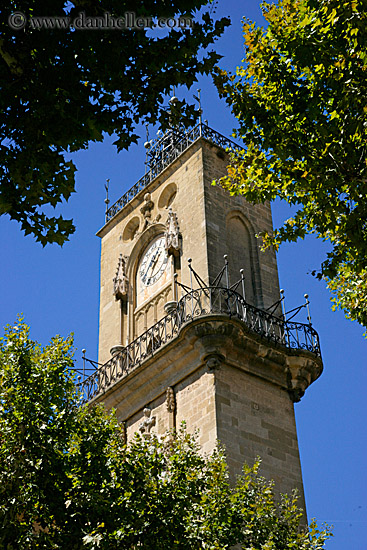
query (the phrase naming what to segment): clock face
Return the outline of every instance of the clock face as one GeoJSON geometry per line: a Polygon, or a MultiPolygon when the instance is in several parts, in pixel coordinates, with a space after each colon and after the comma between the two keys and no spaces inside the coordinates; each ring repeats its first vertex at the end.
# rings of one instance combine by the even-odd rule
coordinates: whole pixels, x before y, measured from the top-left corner
{"type": "Polygon", "coordinates": [[[139,277],[142,284],[145,287],[153,285],[161,278],[167,267],[168,258],[164,244],[164,237],[160,236],[152,242],[144,254],[139,267],[139,277]]]}

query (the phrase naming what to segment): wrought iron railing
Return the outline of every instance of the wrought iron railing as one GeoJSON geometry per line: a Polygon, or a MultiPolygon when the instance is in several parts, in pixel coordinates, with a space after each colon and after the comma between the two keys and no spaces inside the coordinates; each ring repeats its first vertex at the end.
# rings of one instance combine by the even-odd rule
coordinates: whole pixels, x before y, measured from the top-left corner
{"type": "Polygon", "coordinates": [[[238,145],[231,140],[202,123],[200,123],[192,128],[175,134],[175,130],[169,130],[157,144],[154,148],[161,147],[156,156],[156,162],[150,166],[146,174],[119,199],[110,207],[106,210],[106,223],[111,219],[127,204],[165,169],[172,163],[187,149],[198,139],[202,137],[224,149],[228,148],[233,149],[239,149],[238,145]]]}
{"type": "Polygon", "coordinates": [[[311,325],[290,321],[285,321],[281,318],[248,304],[241,295],[230,289],[218,287],[204,287],[190,292],[180,299],[176,308],[132,342],[79,384],[83,400],[88,401],[111,387],[119,380],[148,358],[164,345],[177,336],[182,326],[200,317],[216,315],[221,315],[240,320],[252,332],[272,343],[293,350],[306,350],[321,358],[319,338],[317,333],[311,325]]]}

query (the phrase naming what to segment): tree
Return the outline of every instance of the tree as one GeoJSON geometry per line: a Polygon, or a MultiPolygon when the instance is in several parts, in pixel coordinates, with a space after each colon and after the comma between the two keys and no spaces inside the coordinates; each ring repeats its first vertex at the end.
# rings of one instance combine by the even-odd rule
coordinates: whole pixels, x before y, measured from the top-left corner
{"type": "MultiPolygon", "coordinates": [[[[211,45],[229,23],[227,18],[214,22],[209,11],[204,11],[201,21],[197,16],[198,11],[213,0],[173,0],[169,2],[146,1],[138,3],[132,0],[90,0],[76,1],[54,0],[51,12],[49,2],[36,0],[12,0],[1,10],[0,63],[1,98],[0,157],[1,175],[0,212],[19,222],[25,234],[33,234],[43,245],[54,242],[62,245],[75,230],[72,221],[46,214],[44,210],[47,206],[54,207],[64,200],[68,200],[74,189],[76,166],[64,155],[86,148],[91,141],[103,141],[103,134],[116,134],[115,144],[118,150],[125,149],[138,138],[134,130],[138,121],[167,124],[167,114],[162,107],[163,98],[174,86],[183,85],[190,87],[196,80],[197,75],[208,73],[221,56],[211,51],[201,56],[199,52],[211,45]],[[58,21],[75,20],[95,17],[124,18],[127,13],[147,18],[182,18],[179,27],[168,29],[164,35],[150,28],[134,28],[80,29],[55,22],[49,16],[41,29],[37,18],[51,15],[58,17],[58,21]]],[[[194,107],[179,101],[176,107],[185,120],[192,120],[195,115],[194,107]]],[[[129,16],[125,20],[126,26],[134,23],[129,16]]]]}
{"type": "Polygon", "coordinates": [[[80,396],[74,384],[71,339],[56,338],[44,349],[29,338],[29,328],[19,321],[14,327],[8,327],[0,345],[0,526],[0,550],[68,549],[113,550],[118,548],[152,550],[208,548],[222,550],[231,547],[238,542],[246,549],[321,549],[329,535],[327,531],[320,532],[313,523],[309,529],[300,528],[301,513],[296,506],[296,496],[284,497],[276,504],[272,484],[258,476],[258,463],[252,468],[247,467],[234,488],[230,486],[223,452],[219,450],[207,457],[201,455],[195,439],[182,430],[160,439],[153,435],[147,439],[137,436],[127,446],[113,412],[107,413],[102,406],[80,406],[80,396]]]}
{"type": "Polygon", "coordinates": [[[344,309],[347,316],[366,326],[367,306],[367,161],[367,77],[367,0],[280,0],[277,5],[262,3],[262,10],[268,25],[266,29],[244,20],[245,65],[237,68],[235,76],[216,69],[216,83],[219,91],[231,107],[240,125],[235,134],[245,142],[245,149],[233,154],[228,174],[220,183],[233,194],[242,194],[251,202],[258,203],[278,197],[297,207],[294,215],[272,234],[263,234],[264,246],[277,246],[286,241],[295,241],[311,232],[331,245],[331,250],[315,275],[326,280],[334,296],[335,305],[344,309]]]}

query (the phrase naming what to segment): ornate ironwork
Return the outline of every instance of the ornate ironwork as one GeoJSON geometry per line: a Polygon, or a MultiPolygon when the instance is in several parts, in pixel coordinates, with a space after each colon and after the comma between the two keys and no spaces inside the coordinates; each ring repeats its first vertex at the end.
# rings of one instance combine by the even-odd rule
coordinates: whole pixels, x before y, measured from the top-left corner
{"type": "Polygon", "coordinates": [[[199,123],[195,127],[188,129],[170,129],[159,139],[153,144],[148,153],[148,169],[144,176],[110,207],[106,211],[106,223],[110,220],[140,192],[144,189],[166,168],[172,163],[187,149],[196,141],[201,137],[215,144],[224,149],[239,149],[238,145],[218,132],[215,131],[205,124],[199,123]]]}
{"type": "Polygon", "coordinates": [[[229,288],[225,288],[217,287],[204,287],[189,292],[179,300],[176,308],[132,342],[79,384],[83,401],[88,401],[112,387],[117,381],[125,376],[160,349],[164,345],[177,336],[183,325],[203,316],[221,315],[239,320],[252,332],[271,343],[293,350],[306,350],[321,358],[319,338],[317,333],[311,325],[292,321],[286,321],[266,311],[257,308],[247,303],[241,295],[229,288]]]}

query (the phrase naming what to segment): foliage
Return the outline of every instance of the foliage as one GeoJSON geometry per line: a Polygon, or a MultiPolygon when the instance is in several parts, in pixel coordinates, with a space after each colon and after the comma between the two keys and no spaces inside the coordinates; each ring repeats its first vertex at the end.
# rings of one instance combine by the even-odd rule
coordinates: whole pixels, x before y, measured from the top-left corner
{"type": "MultiPolygon", "coordinates": [[[[257,203],[278,197],[297,207],[294,215],[272,234],[263,235],[265,246],[273,245],[277,248],[283,241],[294,241],[312,232],[333,246],[316,276],[330,279],[330,288],[335,288],[340,281],[357,281],[365,278],[367,264],[367,105],[367,21],[366,0],[280,0],[277,5],[262,3],[263,14],[268,24],[266,30],[248,21],[244,21],[245,65],[237,68],[235,76],[218,69],[216,75],[216,83],[219,91],[231,107],[239,122],[239,128],[235,134],[245,142],[245,149],[233,155],[228,175],[220,181],[232,194],[243,194],[247,200],[257,203]]],[[[356,284],[353,291],[360,307],[356,307],[343,290],[336,302],[352,318],[365,325],[367,310],[360,305],[366,302],[365,288],[356,284]],[[359,290],[363,295],[359,300],[359,290]]]]}
{"type": "Polygon", "coordinates": [[[122,549],[164,550],[168,548],[225,550],[238,542],[247,550],[321,549],[328,536],[327,531],[319,532],[313,523],[309,530],[299,530],[301,514],[296,505],[296,496],[282,498],[280,503],[275,502],[272,485],[258,476],[258,463],[252,468],[247,467],[234,488],[230,487],[224,455],[219,449],[209,457],[201,456],[196,440],[183,430],[160,439],[154,435],[147,439],[137,436],[126,447],[114,414],[106,412],[102,406],[81,406],[71,373],[72,366],[71,339],[56,338],[44,349],[30,339],[28,327],[21,322],[8,328],[0,346],[0,374],[1,378],[0,413],[0,550],[66,549],[113,550],[122,549]]]}
{"type": "MultiPolygon", "coordinates": [[[[14,220],[18,221],[26,234],[32,234],[43,244],[54,242],[62,245],[74,231],[72,221],[48,215],[46,206],[54,207],[74,193],[75,167],[65,154],[87,148],[88,143],[102,141],[104,133],[117,135],[115,143],[118,150],[125,149],[138,139],[134,131],[137,122],[143,121],[167,123],[167,114],[162,107],[163,98],[174,86],[183,85],[190,87],[196,80],[197,75],[209,72],[220,56],[212,51],[200,52],[208,48],[230,22],[225,18],[215,22],[211,16],[211,11],[205,8],[212,0],[173,0],[169,2],[119,0],[53,1],[51,11],[49,2],[37,0],[12,0],[1,10],[0,25],[0,74],[1,88],[0,159],[1,173],[0,215],[7,213],[14,220]],[[31,28],[29,22],[40,16],[69,16],[72,21],[83,12],[87,16],[103,16],[107,13],[112,17],[124,17],[125,13],[133,12],[138,17],[191,17],[195,24],[191,27],[173,28],[164,33],[147,28],[80,30],[69,28],[31,28]],[[23,13],[28,23],[23,30],[13,30],[8,23],[8,18],[14,12],[23,13]],[[204,7],[202,18],[198,18],[198,10],[204,7]]],[[[192,120],[195,114],[194,107],[179,102],[176,108],[186,120],[192,120]]]]}
{"type": "MultiPolygon", "coordinates": [[[[340,265],[337,276],[332,279],[327,279],[327,284],[333,295],[332,301],[334,310],[338,308],[343,309],[347,318],[352,320],[356,320],[367,328],[367,269],[362,270],[357,274],[348,263],[340,265]]],[[[367,338],[367,331],[365,335],[367,338]]]]}

